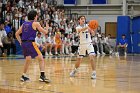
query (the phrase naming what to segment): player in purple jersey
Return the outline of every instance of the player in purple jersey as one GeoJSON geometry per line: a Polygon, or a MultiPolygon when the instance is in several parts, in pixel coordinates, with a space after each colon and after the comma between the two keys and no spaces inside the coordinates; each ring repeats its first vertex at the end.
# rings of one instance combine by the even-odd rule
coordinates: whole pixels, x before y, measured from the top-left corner
{"type": "Polygon", "coordinates": [[[31,63],[31,58],[33,58],[37,57],[39,62],[40,72],[41,76],[40,74],[40,79],[38,80],[49,83],[51,81],[45,77],[45,63],[42,55],[36,43],[35,44],[36,31],[37,33],[36,29],[37,30],[45,34],[49,33],[48,32],[48,29],[49,27],[47,23],[46,24],[46,30],[43,29],[39,23],[38,21],[37,23],[37,17],[38,19],[37,12],[35,10],[31,10],[28,14],[28,19],[29,21],[23,23],[23,24],[18,30],[16,33],[16,37],[22,47],[24,56],[26,60],[25,61],[24,69],[23,71],[23,75],[21,77],[21,81],[26,81],[30,80],[29,77],[28,78],[26,74],[29,67],[30,61],[31,63]],[[20,36],[21,32],[22,34],[21,39],[20,36]]]}

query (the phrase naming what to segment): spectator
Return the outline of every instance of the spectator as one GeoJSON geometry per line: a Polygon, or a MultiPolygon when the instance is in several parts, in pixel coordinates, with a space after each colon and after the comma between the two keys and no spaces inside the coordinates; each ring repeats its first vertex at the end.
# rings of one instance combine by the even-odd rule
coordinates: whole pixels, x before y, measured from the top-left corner
{"type": "Polygon", "coordinates": [[[111,37],[110,39],[111,35],[109,33],[108,35],[105,39],[105,43],[108,49],[110,55],[111,54],[112,54],[113,51],[111,43],[111,37]]]}
{"type": "Polygon", "coordinates": [[[23,0],[20,0],[18,3],[18,7],[20,7],[24,8],[25,7],[24,4],[23,0]]]}
{"type": "Polygon", "coordinates": [[[65,22],[63,21],[61,21],[59,26],[60,28],[60,32],[63,34],[65,34],[65,22]]]}
{"type": "Polygon", "coordinates": [[[34,6],[34,1],[33,3],[32,1],[28,7],[28,12],[36,8],[34,6]]]}
{"type": "Polygon", "coordinates": [[[7,34],[10,32],[11,32],[11,27],[9,26],[9,22],[7,21],[5,21],[5,27],[4,28],[7,34]]]}
{"type": "Polygon", "coordinates": [[[67,35],[72,33],[72,29],[69,23],[66,28],[65,33],[67,35]]]}
{"type": "Polygon", "coordinates": [[[67,55],[71,54],[71,46],[70,35],[68,33],[67,36],[65,38],[65,47],[66,55],[67,55]]]}
{"type": "Polygon", "coordinates": [[[62,53],[64,56],[65,52],[65,42],[66,44],[65,39],[65,35],[63,34],[61,34],[62,46],[62,53]]]}
{"type": "Polygon", "coordinates": [[[49,38],[47,33],[45,36],[45,43],[46,51],[45,55],[48,55],[48,48],[50,48],[49,51],[49,55],[52,55],[52,49],[54,42],[54,36],[52,34],[49,38]]]}
{"type": "Polygon", "coordinates": [[[3,42],[2,42],[5,37],[7,36],[6,32],[4,28],[4,23],[2,22],[0,22],[0,48],[3,56],[4,54],[4,49],[3,42]]]}
{"type": "Polygon", "coordinates": [[[38,32],[36,37],[35,40],[35,41],[41,52],[45,52],[46,50],[46,49],[43,39],[41,38],[41,34],[42,33],[38,32]]]}
{"type": "Polygon", "coordinates": [[[15,30],[16,32],[20,26],[20,22],[18,14],[16,14],[14,19],[13,20],[13,27],[15,30]]]}
{"type": "Polygon", "coordinates": [[[58,49],[60,49],[60,54],[62,54],[62,45],[61,34],[58,28],[57,31],[55,34],[54,40],[55,48],[55,55],[58,55],[58,49]]]}
{"type": "Polygon", "coordinates": [[[119,53],[119,54],[124,53],[126,57],[127,53],[127,48],[128,44],[125,34],[122,34],[122,37],[119,41],[119,46],[118,44],[117,49],[119,53]]]}
{"type": "Polygon", "coordinates": [[[25,17],[27,16],[23,15],[20,21],[20,26],[26,21],[25,17]]]}
{"type": "Polygon", "coordinates": [[[99,48],[99,39],[97,34],[94,35],[96,36],[92,36],[92,43],[94,47],[95,51],[97,55],[100,55],[99,48]]]}
{"type": "Polygon", "coordinates": [[[11,32],[10,31],[7,35],[7,37],[4,37],[3,42],[4,49],[8,50],[7,51],[7,56],[11,55],[10,54],[14,54],[15,56],[16,52],[16,48],[15,41],[11,32]],[[10,53],[10,49],[12,48],[13,52],[11,53],[10,53]]]}
{"type": "Polygon", "coordinates": [[[72,40],[72,47],[71,45],[72,50],[72,54],[77,54],[78,52],[79,43],[79,39],[80,38],[76,37],[72,40]]]}
{"type": "Polygon", "coordinates": [[[103,55],[105,55],[105,51],[104,53],[105,47],[104,49],[105,43],[105,36],[103,32],[101,35],[100,42],[100,46],[102,56],[103,55]]]}

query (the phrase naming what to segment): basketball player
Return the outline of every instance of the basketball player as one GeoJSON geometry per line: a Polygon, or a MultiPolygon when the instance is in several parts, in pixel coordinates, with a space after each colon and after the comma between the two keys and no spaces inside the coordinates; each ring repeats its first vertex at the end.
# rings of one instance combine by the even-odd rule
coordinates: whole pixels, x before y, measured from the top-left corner
{"type": "Polygon", "coordinates": [[[39,23],[38,21],[37,23],[37,17],[38,19],[37,12],[35,10],[31,10],[28,14],[28,20],[30,20],[24,23],[23,24],[18,30],[16,33],[16,37],[22,47],[24,56],[26,60],[25,59],[25,63],[23,73],[21,77],[21,81],[26,81],[30,80],[29,77],[28,78],[26,74],[29,67],[30,61],[31,63],[31,58],[33,58],[37,57],[39,62],[40,72],[40,79],[39,79],[40,81],[49,83],[51,81],[45,77],[45,63],[42,55],[36,43],[35,44],[36,31],[37,33],[36,29],[37,30],[45,34],[49,33],[48,32],[48,24],[46,22],[46,28],[47,30],[44,30],[39,23]],[[22,32],[22,36],[20,39],[20,35],[22,32]]]}
{"type": "Polygon", "coordinates": [[[79,67],[82,60],[83,56],[85,56],[86,52],[86,49],[89,55],[91,66],[93,71],[92,72],[91,79],[96,79],[96,75],[95,66],[94,58],[95,54],[93,46],[91,42],[92,42],[91,39],[90,31],[91,33],[92,31],[92,34],[95,32],[90,30],[92,30],[86,23],[85,25],[85,20],[86,20],[85,16],[79,16],[78,20],[79,24],[76,28],[77,33],[79,34],[80,40],[79,51],[79,55],[77,59],[77,62],[76,62],[74,70],[70,73],[70,77],[74,77],[76,72],[77,72],[78,67],[79,67]]]}

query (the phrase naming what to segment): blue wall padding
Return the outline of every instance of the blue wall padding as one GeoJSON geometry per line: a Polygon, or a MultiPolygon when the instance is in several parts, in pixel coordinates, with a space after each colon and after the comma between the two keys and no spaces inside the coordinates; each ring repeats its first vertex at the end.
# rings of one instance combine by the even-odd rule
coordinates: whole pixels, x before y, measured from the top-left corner
{"type": "Polygon", "coordinates": [[[106,0],[92,0],[92,3],[95,4],[106,4],[106,0]]]}
{"type": "Polygon", "coordinates": [[[64,4],[75,4],[75,0],[64,0],[64,4]]]}
{"type": "Polygon", "coordinates": [[[131,53],[132,49],[131,43],[130,30],[130,17],[128,16],[118,16],[117,21],[117,45],[118,43],[121,38],[122,34],[125,34],[126,36],[127,41],[128,39],[128,46],[127,50],[128,48],[127,52],[131,53]]]}
{"type": "Polygon", "coordinates": [[[136,18],[133,18],[132,23],[132,27],[133,35],[132,33],[133,41],[133,45],[134,53],[140,53],[140,17],[135,17],[136,18]]]}
{"type": "Polygon", "coordinates": [[[15,40],[16,48],[16,54],[18,55],[22,55],[23,53],[22,54],[22,50],[21,46],[17,40],[15,40]]]}

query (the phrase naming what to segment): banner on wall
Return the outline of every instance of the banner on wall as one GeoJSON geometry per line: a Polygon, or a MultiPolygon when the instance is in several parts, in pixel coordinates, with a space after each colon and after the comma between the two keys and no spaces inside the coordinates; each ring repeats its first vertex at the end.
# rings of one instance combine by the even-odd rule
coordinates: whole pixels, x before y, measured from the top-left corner
{"type": "Polygon", "coordinates": [[[64,4],[75,4],[76,2],[76,0],[64,0],[64,4]]]}
{"type": "Polygon", "coordinates": [[[92,4],[106,4],[106,0],[92,0],[92,4]]]}

